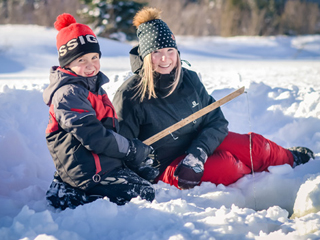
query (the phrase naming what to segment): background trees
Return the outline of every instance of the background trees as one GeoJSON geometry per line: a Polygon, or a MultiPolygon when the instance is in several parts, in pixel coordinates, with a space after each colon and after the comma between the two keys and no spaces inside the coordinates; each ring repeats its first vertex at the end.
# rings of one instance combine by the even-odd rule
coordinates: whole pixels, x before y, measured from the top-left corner
{"type": "Polygon", "coordinates": [[[35,24],[47,26],[53,26],[56,16],[64,12],[68,12],[76,16],[77,21],[89,24],[93,27],[98,35],[123,40],[131,40],[135,38],[135,30],[132,24],[132,18],[137,10],[146,5],[159,8],[163,10],[162,17],[168,24],[176,35],[213,36],[211,35],[226,36],[246,35],[263,36],[285,34],[289,35],[312,34],[320,34],[320,0],[138,0],[134,1],[122,0],[0,0],[0,24],[35,24]]]}
{"type": "Polygon", "coordinates": [[[135,27],[132,24],[132,20],[136,12],[144,6],[145,4],[133,1],[123,0],[84,0],[80,1],[84,4],[83,8],[78,10],[81,16],[85,18],[88,23],[91,23],[96,30],[96,33],[100,36],[118,39],[121,40],[131,40],[135,39],[136,31],[135,27]]]}

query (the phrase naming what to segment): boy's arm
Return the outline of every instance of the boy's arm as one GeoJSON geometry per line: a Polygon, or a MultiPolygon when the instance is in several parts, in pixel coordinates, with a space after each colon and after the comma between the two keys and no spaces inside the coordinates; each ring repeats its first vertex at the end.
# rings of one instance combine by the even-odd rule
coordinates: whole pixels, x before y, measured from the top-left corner
{"type": "Polygon", "coordinates": [[[111,157],[120,158],[124,158],[129,148],[129,143],[127,139],[113,131],[105,128],[101,122],[97,119],[96,112],[88,99],[88,92],[84,89],[72,85],[64,86],[64,91],[61,90],[61,94],[56,93],[53,103],[55,107],[54,109],[57,121],[64,130],[71,133],[84,146],[89,150],[97,154],[104,154],[111,157]]]}

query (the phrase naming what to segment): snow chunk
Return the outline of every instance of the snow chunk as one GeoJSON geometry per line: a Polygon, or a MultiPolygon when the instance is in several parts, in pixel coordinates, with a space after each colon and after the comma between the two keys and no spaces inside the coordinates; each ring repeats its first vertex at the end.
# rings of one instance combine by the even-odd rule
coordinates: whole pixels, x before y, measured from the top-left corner
{"type": "Polygon", "coordinates": [[[276,166],[272,166],[268,167],[268,171],[273,174],[282,175],[292,173],[293,171],[292,167],[288,164],[283,164],[285,165],[276,166]]]}
{"type": "Polygon", "coordinates": [[[316,178],[314,174],[313,177],[309,178],[305,183],[301,185],[297,195],[297,197],[294,204],[294,212],[292,217],[301,217],[306,215],[310,213],[316,213],[320,211],[320,201],[319,203],[320,195],[320,176],[319,174],[316,178]]]}

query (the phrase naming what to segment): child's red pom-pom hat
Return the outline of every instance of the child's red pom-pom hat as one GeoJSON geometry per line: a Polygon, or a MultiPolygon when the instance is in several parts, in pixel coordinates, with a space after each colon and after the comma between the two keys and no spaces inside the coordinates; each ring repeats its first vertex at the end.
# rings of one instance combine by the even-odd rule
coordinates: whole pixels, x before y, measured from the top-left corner
{"type": "Polygon", "coordinates": [[[99,57],[101,54],[99,44],[96,36],[91,29],[91,28],[86,25],[82,24],[76,22],[75,18],[71,14],[65,13],[58,16],[55,23],[54,22],[54,26],[59,32],[56,38],[57,42],[57,46],[59,57],[59,62],[61,67],[64,67],[70,63],[74,60],[88,53],[99,53],[99,57]]]}

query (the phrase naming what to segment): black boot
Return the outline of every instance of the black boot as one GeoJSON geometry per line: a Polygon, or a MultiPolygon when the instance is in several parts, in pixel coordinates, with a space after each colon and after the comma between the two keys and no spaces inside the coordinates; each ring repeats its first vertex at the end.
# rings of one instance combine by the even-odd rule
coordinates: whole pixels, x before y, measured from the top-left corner
{"type": "Polygon", "coordinates": [[[310,159],[311,158],[315,159],[313,151],[305,147],[292,147],[287,149],[290,150],[293,155],[294,159],[294,167],[299,165],[307,163],[310,159]]]}
{"type": "Polygon", "coordinates": [[[54,178],[47,192],[46,193],[46,198],[48,202],[49,205],[54,207],[55,208],[63,210],[67,208],[69,208],[73,209],[80,205],[82,205],[91,202],[102,196],[89,196],[83,191],[79,189],[75,188],[74,188],[68,184],[63,182],[60,177],[57,173],[55,173],[54,178]]]}

